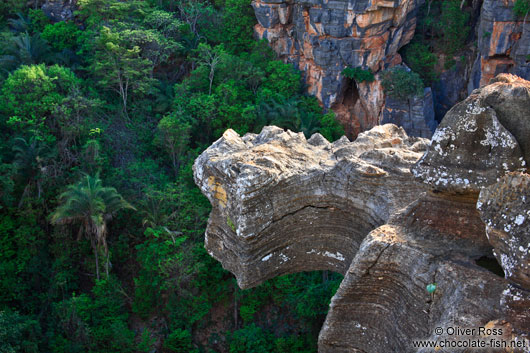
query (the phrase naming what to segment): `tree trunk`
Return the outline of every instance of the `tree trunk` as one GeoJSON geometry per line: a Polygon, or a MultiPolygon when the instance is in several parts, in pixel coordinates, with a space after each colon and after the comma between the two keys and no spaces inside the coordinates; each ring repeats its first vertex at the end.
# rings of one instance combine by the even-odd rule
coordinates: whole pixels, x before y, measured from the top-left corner
{"type": "Polygon", "coordinates": [[[329,271],[325,270],[323,271],[322,272],[322,279],[323,283],[327,283],[329,279],[329,271]]]}
{"type": "Polygon", "coordinates": [[[93,246],[94,250],[96,266],[96,277],[98,281],[100,279],[99,272],[99,268],[98,251],[97,246],[93,246]]]}
{"type": "Polygon", "coordinates": [[[237,292],[237,283],[235,283],[234,294],[234,329],[237,330],[238,326],[238,311],[237,292]]]}
{"type": "Polygon", "coordinates": [[[411,105],[411,100],[409,97],[407,100],[408,104],[409,119],[412,123],[411,105]]]}

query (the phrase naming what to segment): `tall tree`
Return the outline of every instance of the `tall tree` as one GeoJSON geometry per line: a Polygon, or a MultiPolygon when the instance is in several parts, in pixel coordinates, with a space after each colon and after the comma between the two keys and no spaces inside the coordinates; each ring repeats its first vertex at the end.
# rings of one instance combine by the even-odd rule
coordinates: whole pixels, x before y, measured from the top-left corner
{"type": "Polygon", "coordinates": [[[103,27],[97,40],[97,50],[94,61],[92,65],[92,69],[99,78],[99,82],[100,86],[106,89],[110,89],[118,93],[121,99],[124,115],[128,117],[127,111],[131,93],[139,96],[147,94],[153,82],[151,75],[153,64],[150,60],[143,58],[140,54],[140,47],[126,43],[121,33],[113,30],[107,27],[103,27]]]}
{"type": "Polygon", "coordinates": [[[131,209],[135,210],[114,188],[102,186],[102,182],[98,175],[94,176],[84,175],[78,183],[68,186],[67,189],[60,197],[62,203],[52,215],[52,223],[57,224],[79,224],[78,239],[83,235],[90,240],[94,252],[96,265],[96,273],[97,279],[100,279],[98,253],[100,248],[103,247],[106,260],[105,269],[108,278],[109,266],[109,262],[108,249],[106,240],[107,234],[107,222],[110,221],[113,215],[122,209],[131,209]]]}

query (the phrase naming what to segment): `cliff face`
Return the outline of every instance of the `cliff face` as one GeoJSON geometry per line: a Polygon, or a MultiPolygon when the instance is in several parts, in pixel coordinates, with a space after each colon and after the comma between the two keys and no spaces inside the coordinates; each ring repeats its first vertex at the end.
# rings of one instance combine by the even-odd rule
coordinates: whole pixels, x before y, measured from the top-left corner
{"type": "Polygon", "coordinates": [[[492,78],[501,73],[511,73],[524,78],[530,78],[530,61],[528,57],[530,53],[530,24],[524,24],[522,18],[515,18],[513,10],[515,0],[484,0],[481,11],[477,34],[479,52],[473,67],[469,85],[469,91],[487,84],[492,78]]]}
{"type": "Polygon", "coordinates": [[[330,144],[317,135],[306,141],[303,135],[268,127],[259,135],[250,134],[240,137],[229,131],[196,160],[194,167],[196,181],[213,205],[206,235],[206,249],[236,276],[241,287],[254,286],[273,276],[302,270],[331,269],[346,275],[331,303],[329,312],[319,337],[319,352],[427,352],[411,346],[413,339],[443,339],[470,338],[436,333],[435,327],[485,327],[502,329],[502,335],[482,337],[487,339],[526,340],[530,331],[530,271],[528,241],[530,214],[528,190],[530,177],[527,172],[530,115],[525,113],[530,105],[530,83],[510,75],[501,75],[494,83],[479,90],[450,110],[438,128],[427,151],[423,154],[426,140],[407,137],[404,131],[392,125],[379,126],[361,135],[353,144],[342,140],[330,144]],[[477,260],[487,258],[493,263],[492,254],[497,257],[505,276],[500,276],[477,265],[477,260]],[[430,295],[426,289],[428,284],[437,284],[434,293],[430,295]]]}
{"type": "Polygon", "coordinates": [[[416,23],[416,13],[423,0],[329,0],[256,0],[252,2],[258,21],[255,30],[260,39],[267,39],[280,57],[293,63],[304,72],[309,92],[317,97],[325,107],[333,109],[346,127],[349,136],[355,136],[359,133],[381,123],[382,114],[385,98],[379,80],[369,83],[365,82],[356,85],[341,75],[341,71],[348,66],[359,67],[377,72],[384,68],[401,63],[401,58],[397,52],[401,47],[409,42],[414,34],[416,23]]]}
{"type": "Polygon", "coordinates": [[[376,82],[355,84],[340,74],[345,67],[361,67],[376,72],[400,64],[402,60],[397,51],[410,41],[415,31],[417,10],[424,0],[364,0],[334,1],[312,0],[254,0],[253,5],[258,22],[254,30],[260,39],[266,39],[282,59],[292,62],[304,73],[309,92],[317,97],[325,107],[333,109],[345,127],[347,135],[351,137],[376,125],[389,122],[404,126],[407,132],[415,136],[430,137],[436,124],[432,115],[435,106],[439,120],[455,104],[473,90],[488,84],[490,79],[501,73],[512,73],[524,78],[530,78],[530,25],[524,25],[522,18],[515,18],[513,10],[514,0],[486,0],[472,3],[478,17],[470,22],[476,23],[475,36],[478,42],[477,56],[468,58],[469,65],[459,62],[456,67],[441,74],[439,81],[434,84],[434,107],[430,92],[422,99],[417,99],[412,109],[385,96],[376,73],[376,82]]]}

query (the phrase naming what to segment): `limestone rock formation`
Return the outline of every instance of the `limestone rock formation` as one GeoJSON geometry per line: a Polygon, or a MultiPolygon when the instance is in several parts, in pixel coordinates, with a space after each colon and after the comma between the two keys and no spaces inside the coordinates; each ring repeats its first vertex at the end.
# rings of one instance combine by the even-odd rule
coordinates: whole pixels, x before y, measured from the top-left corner
{"type": "Polygon", "coordinates": [[[360,67],[377,72],[388,66],[393,66],[400,63],[401,59],[397,51],[411,40],[415,30],[417,9],[424,0],[293,0],[254,0],[252,4],[258,21],[254,31],[260,39],[267,39],[280,57],[293,63],[305,73],[305,80],[309,87],[309,93],[314,95],[328,108],[332,107],[353,136],[380,123],[385,98],[379,80],[369,83],[365,82],[355,85],[340,74],[345,67],[360,67]]]}
{"type": "Polygon", "coordinates": [[[427,183],[434,185],[437,190],[460,192],[472,191],[478,193],[482,187],[493,184],[508,171],[526,170],[527,162],[530,158],[530,86],[528,82],[512,75],[504,74],[496,78],[495,83],[475,91],[467,99],[453,107],[447,114],[434,134],[429,151],[413,169],[414,175],[427,183]]]}
{"type": "Polygon", "coordinates": [[[195,181],[213,205],[206,233],[205,245],[209,253],[235,274],[242,289],[251,287],[277,275],[305,270],[327,269],[345,273],[361,242],[369,231],[385,223],[391,214],[413,201],[425,188],[412,179],[409,169],[421,156],[428,140],[408,137],[402,129],[392,125],[383,125],[361,134],[353,144],[344,137],[332,144],[317,134],[307,141],[302,133],[286,132],[276,127],[265,127],[259,135],[250,134],[240,137],[230,129],[197,159],[194,166],[195,181]]]}
{"type": "Polygon", "coordinates": [[[507,278],[526,288],[530,289],[530,175],[521,173],[510,173],[502,178],[499,182],[481,191],[477,206],[481,213],[486,226],[487,237],[494,248],[494,253],[503,268],[507,278]]]}
{"type": "MultiPolygon", "coordinates": [[[[352,144],[344,138],[332,144],[317,135],[306,141],[302,135],[267,126],[260,135],[248,134],[241,138],[230,130],[198,158],[194,166],[195,180],[213,205],[206,235],[206,249],[236,276],[241,287],[253,286],[272,276],[302,270],[329,269],[344,273],[345,277],[334,297],[319,337],[319,352],[416,352],[427,353],[433,350],[414,347],[414,340],[461,340],[474,339],[525,342],[525,350],[490,349],[485,352],[530,352],[530,302],[528,233],[530,176],[519,171],[526,169],[529,115],[522,115],[528,108],[528,91],[530,83],[510,75],[503,75],[453,108],[439,126],[427,151],[413,168],[416,179],[408,170],[425,148],[425,140],[407,137],[403,130],[391,125],[380,126],[361,134],[352,144]],[[451,334],[449,327],[475,328],[475,332],[466,336],[451,334]],[[491,268],[494,253],[500,260],[499,272],[491,268]],[[494,333],[477,332],[479,327],[501,330],[494,333]],[[490,270],[478,265],[482,259],[488,260],[490,270]],[[427,285],[436,285],[433,294],[427,291],[427,285]]],[[[460,351],[452,347],[438,352],[460,351]]]]}
{"type": "Polygon", "coordinates": [[[523,23],[523,18],[516,18],[513,11],[515,0],[484,0],[481,10],[480,19],[477,33],[479,52],[473,67],[468,90],[469,91],[488,84],[492,78],[501,73],[511,73],[526,78],[530,78],[530,65],[528,58],[530,51],[530,26],[523,23]]]}

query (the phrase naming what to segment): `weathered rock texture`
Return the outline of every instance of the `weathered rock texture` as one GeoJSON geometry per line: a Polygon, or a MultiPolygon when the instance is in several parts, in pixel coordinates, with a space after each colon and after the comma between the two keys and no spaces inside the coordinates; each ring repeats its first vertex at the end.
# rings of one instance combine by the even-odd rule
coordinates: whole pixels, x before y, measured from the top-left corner
{"type": "Polygon", "coordinates": [[[328,108],[332,107],[345,125],[350,136],[354,136],[380,123],[385,99],[379,80],[369,83],[365,82],[355,85],[348,79],[341,75],[341,71],[348,66],[359,67],[377,72],[386,67],[398,64],[402,61],[397,51],[411,40],[415,30],[417,9],[423,0],[255,0],[252,4],[259,23],[255,26],[255,31],[260,39],[267,39],[280,57],[293,63],[305,73],[305,80],[309,87],[309,93],[314,95],[328,108]]]}
{"type": "Polygon", "coordinates": [[[486,233],[490,243],[495,249],[494,253],[502,266],[507,278],[526,288],[530,288],[530,175],[521,173],[510,173],[502,178],[499,182],[481,191],[477,206],[486,225],[486,233]]]}
{"type": "Polygon", "coordinates": [[[345,273],[361,242],[369,231],[385,223],[391,214],[413,201],[426,187],[413,181],[409,169],[421,156],[425,149],[427,140],[408,137],[402,129],[392,125],[383,125],[361,134],[352,144],[345,137],[332,144],[317,134],[307,141],[302,133],[284,132],[281,128],[267,127],[258,135],[250,134],[240,137],[230,129],[197,159],[194,166],[196,182],[213,205],[206,233],[206,249],[235,275],[241,288],[249,288],[277,275],[305,270],[327,269],[345,273]]]}
{"type": "Polygon", "coordinates": [[[473,68],[469,85],[469,91],[489,83],[490,79],[501,73],[511,73],[526,78],[530,78],[530,61],[527,57],[530,53],[530,23],[523,24],[523,18],[515,18],[513,10],[515,0],[484,0],[481,11],[479,24],[477,32],[479,52],[473,68]]]}
{"type": "Polygon", "coordinates": [[[432,139],[430,150],[413,169],[414,175],[427,183],[434,185],[437,190],[459,192],[479,192],[482,187],[493,184],[508,171],[525,170],[530,159],[530,86],[528,82],[512,75],[504,74],[495,78],[495,83],[474,91],[467,99],[452,108],[438,127],[432,139]]]}
{"type": "Polygon", "coordinates": [[[72,19],[76,8],[77,0],[46,0],[42,7],[42,11],[51,19],[56,22],[68,20],[72,19]]]}
{"type": "Polygon", "coordinates": [[[425,88],[423,97],[414,97],[408,102],[399,101],[387,96],[385,102],[382,119],[382,124],[391,123],[400,126],[410,135],[420,137],[431,138],[433,133],[438,125],[435,119],[433,104],[432,92],[430,88],[425,88]]]}
{"type": "MultiPolygon", "coordinates": [[[[306,141],[302,135],[268,127],[259,135],[247,135],[242,138],[229,131],[198,158],[194,166],[196,181],[213,205],[206,235],[206,246],[209,252],[237,276],[240,286],[253,286],[274,275],[304,270],[329,269],[346,274],[331,303],[329,312],[319,338],[319,352],[433,352],[413,346],[413,339],[481,339],[528,340],[530,332],[530,294],[528,258],[529,175],[519,173],[529,159],[525,145],[530,135],[525,133],[530,115],[521,115],[530,103],[525,93],[530,83],[505,74],[493,84],[478,91],[448,113],[423,157],[414,167],[415,179],[407,170],[423,150],[424,140],[408,138],[401,129],[388,125],[380,126],[360,135],[357,141],[349,143],[343,139],[329,145],[319,134],[306,141]],[[478,266],[477,260],[492,256],[494,250],[506,274],[505,278],[478,266]],[[447,327],[482,328],[502,329],[502,334],[483,335],[476,332],[470,336],[451,335],[447,327]],[[437,286],[432,296],[425,289],[433,282],[437,286]],[[438,326],[445,330],[440,336],[435,330],[438,326]]],[[[509,352],[513,350],[491,349],[485,352],[509,352]]],[[[454,348],[442,349],[437,352],[463,351],[454,348]]],[[[518,351],[530,352],[530,342],[526,342],[526,348],[518,351]]]]}

